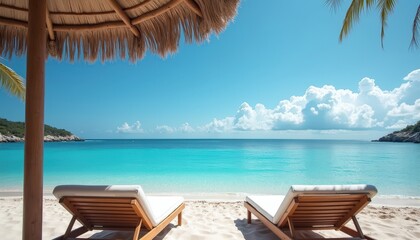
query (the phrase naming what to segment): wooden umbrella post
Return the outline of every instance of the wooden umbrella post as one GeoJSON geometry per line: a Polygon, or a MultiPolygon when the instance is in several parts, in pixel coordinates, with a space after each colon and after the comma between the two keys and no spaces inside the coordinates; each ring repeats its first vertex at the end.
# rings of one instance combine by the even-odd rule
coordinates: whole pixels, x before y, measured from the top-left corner
{"type": "Polygon", "coordinates": [[[43,179],[43,146],[44,124],[44,97],[46,46],[46,0],[29,0],[28,27],[28,40],[26,86],[25,132],[24,163],[23,210],[23,226],[22,239],[27,240],[31,239],[38,240],[42,240],[43,179]]]}

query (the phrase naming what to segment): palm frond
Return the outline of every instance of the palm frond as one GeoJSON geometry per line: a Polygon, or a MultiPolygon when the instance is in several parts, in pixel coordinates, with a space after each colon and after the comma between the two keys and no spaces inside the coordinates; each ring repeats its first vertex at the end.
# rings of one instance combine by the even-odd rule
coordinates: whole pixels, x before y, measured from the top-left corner
{"type": "Polygon", "coordinates": [[[418,32],[420,21],[420,5],[419,5],[414,19],[413,21],[412,38],[410,46],[414,46],[418,47],[418,40],[417,38],[418,32]]]}
{"type": "Polygon", "coordinates": [[[340,34],[339,39],[340,43],[343,39],[343,38],[347,36],[353,25],[355,23],[359,20],[360,13],[361,13],[364,7],[364,0],[352,0],[352,1],[347,11],[340,34]]]}
{"type": "Polygon", "coordinates": [[[375,0],[366,0],[366,9],[369,10],[374,4],[375,0]]]}
{"type": "Polygon", "coordinates": [[[329,8],[335,12],[338,10],[341,5],[342,1],[343,0],[326,0],[325,3],[329,8]]]}
{"type": "MultiPolygon", "coordinates": [[[[340,42],[347,36],[351,29],[354,23],[358,21],[360,14],[365,6],[366,10],[368,10],[372,7],[376,0],[353,0],[346,13],[346,14],[340,34],[340,42]]],[[[337,11],[340,6],[341,6],[342,0],[326,0],[326,5],[330,7],[333,11],[337,11]]]]}
{"type": "Polygon", "coordinates": [[[387,24],[387,19],[389,15],[393,10],[395,6],[395,0],[378,0],[378,8],[380,9],[381,23],[382,27],[381,28],[381,45],[383,49],[383,41],[385,34],[385,28],[387,24]]]}
{"type": "Polygon", "coordinates": [[[25,86],[22,79],[18,74],[8,67],[1,63],[0,64],[0,86],[3,86],[7,91],[23,100],[25,99],[25,86]]]}

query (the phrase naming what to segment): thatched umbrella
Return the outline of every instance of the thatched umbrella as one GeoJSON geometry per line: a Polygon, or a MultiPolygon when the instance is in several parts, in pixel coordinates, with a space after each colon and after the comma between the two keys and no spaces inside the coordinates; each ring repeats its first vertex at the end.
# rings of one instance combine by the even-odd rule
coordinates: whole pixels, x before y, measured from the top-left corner
{"type": "Polygon", "coordinates": [[[81,58],[89,61],[93,61],[99,58],[103,61],[117,57],[126,58],[135,61],[142,58],[146,50],[163,56],[168,53],[176,51],[182,32],[187,42],[197,41],[199,42],[209,37],[210,32],[219,33],[235,15],[239,0],[0,0],[0,51],[2,55],[9,56],[27,54],[27,72],[26,77],[27,83],[25,120],[26,124],[24,153],[23,230],[23,239],[42,239],[43,154],[44,98],[44,83],[45,60],[49,55],[61,59],[66,58],[72,61],[81,58]]]}

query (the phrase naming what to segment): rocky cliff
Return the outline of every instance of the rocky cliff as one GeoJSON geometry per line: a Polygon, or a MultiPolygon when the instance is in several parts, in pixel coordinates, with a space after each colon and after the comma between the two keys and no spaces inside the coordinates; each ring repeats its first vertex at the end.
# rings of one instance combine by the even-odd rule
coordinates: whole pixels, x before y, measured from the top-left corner
{"type": "Polygon", "coordinates": [[[419,121],[414,125],[410,125],[403,129],[399,131],[396,131],[378,139],[377,141],[382,142],[409,142],[420,143],[420,121],[419,121]]]}
{"type": "MultiPolygon", "coordinates": [[[[25,124],[22,122],[16,122],[10,121],[6,119],[0,118],[0,142],[23,142],[24,140],[25,124]]],[[[65,141],[84,141],[81,139],[70,132],[64,129],[59,129],[48,125],[44,125],[44,141],[48,142],[65,141]]]]}
{"type": "MultiPolygon", "coordinates": [[[[44,137],[44,141],[47,142],[53,142],[72,141],[84,141],[84,140],[74,135],[64,136],[55,136],[47,135],[45,136],[44,137]]],[[[10,136],[2,135],[0,132],[0,143],[3,142],[22,142],[24,141],[24,137],[17,137],[13,135],[8,135],[10,136]]]]}

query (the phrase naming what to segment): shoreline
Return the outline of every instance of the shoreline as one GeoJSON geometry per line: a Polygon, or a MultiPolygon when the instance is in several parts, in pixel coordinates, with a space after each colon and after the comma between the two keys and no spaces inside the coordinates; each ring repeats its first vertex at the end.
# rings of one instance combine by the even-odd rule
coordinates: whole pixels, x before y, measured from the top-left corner
{"type": "MultiPolygon", "coordinates": [[[[242,202],[244,201],[247,195],[268,195],[266,194],[244,193],[211,193],[205,192],[199,193],[195,192],[191,193],[182,193],[166,192],[156,193],[152,192],[150,193],[146,193],[146,195],[153,195],[162,196],[166,195],[171,196],[182,196],[186,201],[197,202],[201,201],[210,202],[221,202],[225,203],[242,202]]],[[[411,196],[389,195],[376,195],[372,200],[372,201],[369,205],[380,207],[382,206],[387,207],[407,207],[420,208],[420,196],[411,196]]],[[[22,191],[0,191],[0,199],[19,199],[23,197],[22,191]]],[[[52,200],[56,199],[51,192],[43,192],[44,199],[52,200]]]]}

